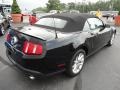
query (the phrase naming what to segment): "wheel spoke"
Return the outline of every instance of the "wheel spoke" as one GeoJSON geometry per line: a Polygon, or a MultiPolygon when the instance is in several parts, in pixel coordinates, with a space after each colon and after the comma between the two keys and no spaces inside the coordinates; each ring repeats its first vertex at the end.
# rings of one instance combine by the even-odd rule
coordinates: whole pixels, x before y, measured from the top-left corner
{"type": "Polygon", "coordinates": [[[77,66],[76,63],[73,67],[73,72],[77,72],[77,66]]]}
{"type": "Polygon", "coordinates": [[[4,36],[5,31],[4,33],[4,28],[2,26],[1,31],[4,36]]]}
{"type": "Polygon", "coordinates": [[[79,55],[78,58],[78,60],[82,60],[80,59],[83,58],[83,55],[79,55]]]}

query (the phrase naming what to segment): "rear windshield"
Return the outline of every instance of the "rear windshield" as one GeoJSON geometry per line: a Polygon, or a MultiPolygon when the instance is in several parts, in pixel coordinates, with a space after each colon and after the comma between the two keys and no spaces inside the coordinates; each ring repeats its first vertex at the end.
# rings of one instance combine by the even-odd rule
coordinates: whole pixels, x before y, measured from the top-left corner
{"type": "Polygon", "coordinates": [[[57,18],[42,18],[37,22],[34,24],[40,25],[47,26],[55,28],[60,28],[61,29],[65,27],[67,23],[67,20],[65,20],[57,18]]]}

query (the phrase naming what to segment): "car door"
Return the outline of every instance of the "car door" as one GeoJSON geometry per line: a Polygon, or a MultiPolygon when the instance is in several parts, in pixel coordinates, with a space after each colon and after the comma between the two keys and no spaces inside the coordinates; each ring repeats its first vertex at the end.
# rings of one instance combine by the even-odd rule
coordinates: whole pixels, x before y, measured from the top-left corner
{"type": "Polygon", "coordinates": [[[93,51],[95,51],[103,46],[103,42],[104,38],[103,39],[102,34],[103,32],[101,30],[101,26],[103,26],[103,23],[101,21],[100,22],[98,18],[90,18],[86,21],[88,21],[90,29],[89,33],[90,33],[93,40],[92,44],[93,44],[92,52],[93,51]]]}
{"type": "Polygon", "coordinates": [[[104,30],[101,31],[102,37],[103,45],[106,45],[109,41],[111,37],[111,28],[107,27],[105,27],[104,30]]]}
{"type": "Polygon", "coordinates": [[[85,44],[88,46],[89,50],[89,54],[93,53],[99,46],[101,42],[99,42],[100,37],[98,31],[99,33],[99,29],[96,29],[95,26],[94,19],[93,18],[89,18],[85,23],[83,30],[84,34],[85,32],[84,36],[86,39],[85,44]]]}
{"type": "Polygon", "coordinates": [[[111,36],[111,29],[110,31],[111,28],[110,27],[106,27],[102,20],[98,18],[96,18],[96,22],[98,23],[98,27],[100,28],[99,34],[101,34],[102,45],[100,46],[102,46],[106,45],[109,41],[111,36]]]}

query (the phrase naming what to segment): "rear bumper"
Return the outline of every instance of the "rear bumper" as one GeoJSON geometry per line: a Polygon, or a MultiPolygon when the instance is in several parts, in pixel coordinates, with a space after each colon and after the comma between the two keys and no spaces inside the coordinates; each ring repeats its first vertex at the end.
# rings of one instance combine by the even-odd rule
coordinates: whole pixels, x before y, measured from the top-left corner
{"type": "Polygon", "coordinates": [[[24,74],[39,76],[37,75],[42,76],[46,76],[46,75],[40,72],[33,70],[27,69],[22,66],[13,60],[9,54],[8,55],[8,50],[6,50],[6,54],[8,58],[13,64],[14,65],[23,72],[26,73],[24,74]]]}
{"type": "MultiPolygon", "coordinates": [[[[14,60],[12,58],[9,54],[8,52],[9,50],[7,48],[6,53],[6,54],[8,58],[13,64],[14,65],[25,74],[28,75],[32,75],[38,77],[45,77],[54,75],[62,72],[65,71],[65,68],[61,69],[56,71],[57,70],[47,73],[43,73],[39,71],[34,70],[26,68],[21,65],[14,60]]],[[[48,69],[48,71],[49,71],[49,70],[48,69]]]]}
{"type": "Polygon", "coordinates": [[[14,65],[20,70],[24,73],[28,75],[31,75],[39,77],[39,76],[44,77],[45,77],[57,74],[58,73],[65,71],[65,69],[59,70],[51,73],[45,74],[38,71],[33,70],[25,68],[13,60],[8,53],[8,50],[6,50],[6,54],[8,58],[13,64],[14,65]]]}
{"type": "Polygon", "coordinates": [[[26,74],[30,75],[39,76],[37,75],[42,76],[49,76],[65,71],[65,68],[63,67],[58,67],[57,65],[61,64],[61,62],[57,62],[61,60],[57,60],[53,58],[52,59],[47,57],[47,56],[43,58],[38,58],[40,59],[36,58],[30,58],[32,57],[27,58],[23,56],[25,55],[21,52],[17,50],[8,43],[6,42],[5,41],[6,51],[7,56],[12,63],[18,68],[26,74]]]}

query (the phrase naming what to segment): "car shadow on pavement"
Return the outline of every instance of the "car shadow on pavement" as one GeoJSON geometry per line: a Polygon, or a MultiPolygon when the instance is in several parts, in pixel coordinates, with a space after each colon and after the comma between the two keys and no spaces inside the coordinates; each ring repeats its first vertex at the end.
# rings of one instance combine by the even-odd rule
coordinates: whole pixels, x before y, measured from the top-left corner
{"type": "Polygon", "coordinates": [[[46,77],[41,77],[34,79],[36,80],[30,80],[27,76],[26,79],[29,83],[31,85],[35,87],[37,87],[41,85],[43,88],[43,90],[81,90],[82,86],[82,82],[81,75],[79,75],[73,78],[67,76],[63,73],[59,74],[57,74],[52,76],[46,77]]]}

